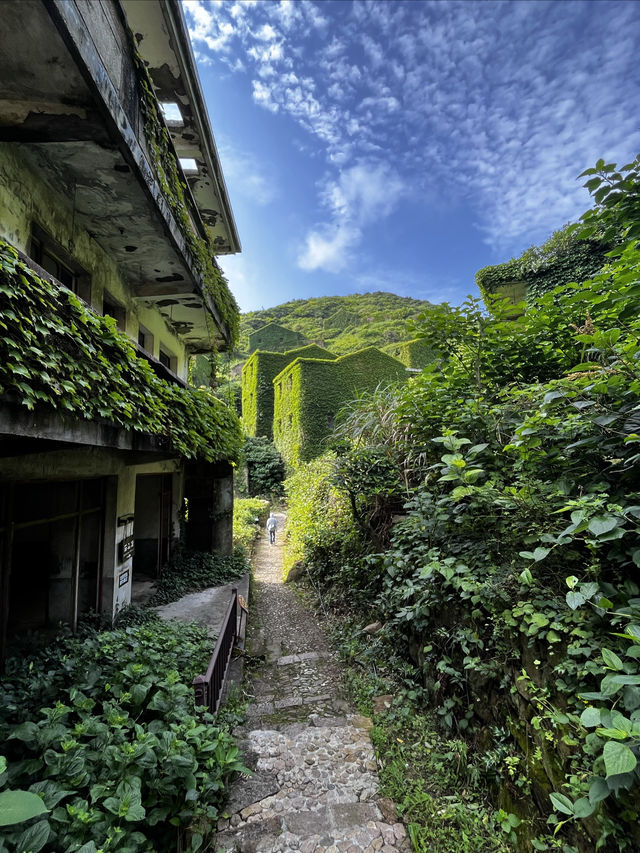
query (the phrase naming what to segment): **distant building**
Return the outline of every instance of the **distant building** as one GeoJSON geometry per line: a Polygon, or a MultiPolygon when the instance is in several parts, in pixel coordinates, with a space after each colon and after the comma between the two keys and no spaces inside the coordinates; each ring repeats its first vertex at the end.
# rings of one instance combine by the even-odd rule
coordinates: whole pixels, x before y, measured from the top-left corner
{"type": "Polygon", "coordinates": [[[401,362],[373,346],[333,360],[298,357],[274,377],[274,404],[273,427],[274,442],[288,466],[296,467],[326,451],[326,440],[334,428],[336,415],[343,406],[355,398],[358,392],[373,391],[377,386],[403,381],[407,378],[406,368],[401,362]]]}
{"type": "Polygon", "coordinates": [[[388,344],[382,348],[384,352],[399,360],[408,368],[420,369],[425,367],[434,360],[435,354],[427,338],[417,338],[412,340],[388,344]]]}
{"type": "Polygon", "coordinates": [[[91,3],[66,0],[2,0],[0,23],[0,306],[3,328],[0,346],[0,658],[10,637],[66,622],[75,628],[80,615],[91,610],[111,615],[130,601],[133,572],[157,573],[178,536],[184,501],[188,499],[187,545],[200,550],[231,552],[232,462],[242,439],[236,415],[206,392],[187,386],[188,366],[191,355],[232,347],[239,313],[212,254],[239,252],[239,243],[180,6],[175,0],[95,0],[91,3]]]}
{"type": "Polygon", "coordinates": [[[300,333],[287,328],[276,323],[269,323],[249,335],[249,352],[252,353],[257,350],[262,350],[272,352],[284,352],[295,347],[301,346],[306,343],[305,337],[300,333]]]}
{"type": "Polygon", "coordinates": [[[242,417],[245,430],[250,436],[264,436],[272,440],[273,434],[274,394],[273,379],[290,363],[299,357],[331,360],[338,357],[317,345],[309,345],[283,353],[255,351],[242,368],[242,417]]]}

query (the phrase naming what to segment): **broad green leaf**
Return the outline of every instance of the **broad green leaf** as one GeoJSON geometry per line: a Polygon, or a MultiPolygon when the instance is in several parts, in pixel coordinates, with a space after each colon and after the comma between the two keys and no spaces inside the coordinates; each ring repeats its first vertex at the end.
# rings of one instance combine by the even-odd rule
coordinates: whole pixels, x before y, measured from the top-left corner
{"type": "Polygon", "coordinates": [[[7,790],[0,793],[0,826],[7,826],[17,824],[48,812],[43,800],[36,794],[21,790],[7,790]]]}
{"type": "Polygon", "coordinates": [[[581,724],[586,727],[592,727],[600,725],[600,719],[601,713],[599,709],[590,706],[585,708],[580,717],[581,724]]]}
{"type": "Polygon", "coordinates": [[[602,648],[601,652],[605,665],[609,668],[618,671],[622,671],[624,667],[622,660],[613,652],[606,648],[602,648]]]}
{"type": "Polygon", "coordinates": [[[576,818],[580,818],[582,819],[590,816],[594,811],[594,805],[586,798],[579,798],[574,804],[574,813],[576,818]]]}
{"type": "Polygon", "coordinates": [[[566,600],[568,605],[573,611],[585,603],[585,598],[580,592],[571,591],[566,594],[566,600]]]}
{"type": "Polygon", "coordinates": [[[550,797],[555,809],[565,814],[573,816],[574,814],[574,807],[572,802],[569,798],[562,794],[554,792],[550,793],[550,797]]]}
{"type": "Polygon", "coordinates": [[[38,853],[45,847],[50,835],[50,828],[47,820],[41,820],[25,829],[18,838],[16,845],[16,850],[26,853],[38,853]]]}
{"type": "Polygon", "coordinates": [[[597,776],[592,779],[589,789],[589,801],[595,805],[603,800],[609,795],[610,791],[606,781],[601,777],[597,776]]]}
{"type": "Polygon", "coordinates": [[[605,517],[603,516],[596,516],[590,520],[588,527],[589,531],[597,537],[599,537],[611,531],[620,524],[619,520],[610,516],[605,517]]]}
{"type": "Polygon", "coordinates": [[[535,561],[539,561],[543,559],[547,556],[551,549],[541,547],[537,547],[533,552],[533,558],[535,561]]]}
{"type": "Polygon", "coordinates": [[[604,745],[603,755],[605,766],[607,779],[612,776],[633,771],[636,767],[637,761],[636,757],[628,746],[616,741],[609,741],[604,745]]]}

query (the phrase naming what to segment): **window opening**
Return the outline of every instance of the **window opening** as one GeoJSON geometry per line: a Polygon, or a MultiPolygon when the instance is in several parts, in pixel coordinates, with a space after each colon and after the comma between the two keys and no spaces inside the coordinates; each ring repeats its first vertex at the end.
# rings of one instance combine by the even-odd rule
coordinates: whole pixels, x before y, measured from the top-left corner
{"type": "Polygon", "coordinates": [[[89,304],[91,296],[91,280],[88,274],[61,245],[56,242],[41,228],[34,224],[30,241],[29,254],[35,263],[82,299],[89,304]]]}
{"type": "Polygon", "coordinates": [[[119,330],[124,331],[126,322],[126,311],[123,305],[112,296],[109,292],[105,290],[103,296],[103,315],[112,317],[116,322],[116,326],[119,330]]]}
{"type": "Polygon", "coordinates": [[[138,333],[138,342],[139,346],[147,352],[151,354],[153,351],[153,335],[140,323],[138,333]]]}
{"type": "Polygon", "coordinates": [[[188,174],[198,174],[198,168],[196,160],[193,158],[186,158],[180,157],[179,160],[182,169],[185,175],[188,174]]]}
{"type": "Polygon", "coordinates": [[[159,351],[158,361],[163,365],[174,373],[177,371],[177,357],[167,349],[161,345],[159,351]]]}
{"type": "Polygon", "coordinates": [[[173,126],[178,127],[184,125],[184,120],[179,105],[175,102],[161,102],[160,104],[161,110],[167,126],[171,127],[173,126]]]}

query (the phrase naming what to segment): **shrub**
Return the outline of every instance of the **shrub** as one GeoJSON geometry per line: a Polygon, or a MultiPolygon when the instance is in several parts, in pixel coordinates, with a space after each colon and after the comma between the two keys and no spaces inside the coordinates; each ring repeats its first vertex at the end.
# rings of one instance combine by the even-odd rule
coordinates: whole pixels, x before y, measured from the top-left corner
{"type": "Polygon", "coordinates": [[[169,562],[162,567],[153,596],[149,602],[149,606],[163,605],[177,600],[187,594],[228,583],[244,574],[248,569],[244,551],[240,550],[232,556],[222,556],[205,552],[191,552],[178,548],[169,562]]]}
{"type": "Polygon", "coordinates": [[[242,454],[247,470],[248,491],[251,496],[262,495],[262,496],[282,494],[285,471],[284,463],[279,453],[272,443],[264,437],[248,437],[243,447],[242,454]]]}
{"type": "Polygon", "coordinates": [[[261,529],[269,508],[269,502],[259,498],[235,498],[234,503],[233,526],[233,535],[234,547],[241,547],[247,554],[261,529]]]}
{"type": "Polygon", "coordinates": [[[214,826],[230,775],[241,768],[237,749],[228,731],[206,712],[197,716],[190,680],[206,666],[212,642],[201,626],[162,622],[157,618],[150,624],[101,632],[86,629],[82,637],[60,639],[32,659],[10,658],[0,690],[0,739],[9,766],[0,777],[0,788],[24,789],[41,797],[48,813],[3,835],[0,848],[8,853],[48,851],[95,853],[99,850],[133,853],[147,849],[167,853],[177,848],[179,837],[189,827],[195,828],[189,850],[196,851],[207,826],[214,826]]]}

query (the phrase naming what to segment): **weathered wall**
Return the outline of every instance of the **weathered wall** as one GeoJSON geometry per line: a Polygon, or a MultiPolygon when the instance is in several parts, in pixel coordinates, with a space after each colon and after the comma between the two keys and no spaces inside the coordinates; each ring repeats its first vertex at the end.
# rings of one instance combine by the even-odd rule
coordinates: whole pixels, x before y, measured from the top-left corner
{"type": "Polygon", "coordinates": [[[142,300],[133,298],[112,259],[91,236],[74,222],[73,199],[73,187],[68,198],[53,191],[21,158],[18,146],[8,143],[0,143],[0,236],[24,253],[28,253],[32,224],[37,224],[65,249],[91,276],[91,306],[101,314],[105,290],[125,307],[127,317],[125,331],[136,341],[140,323],[153,335],[153,346],[149,353],[158,359],[161,344],[177,357],[177,374],[186,380],[188,369],[188,357],[183,343],[167,326],[158,310],[142,300]]]}

